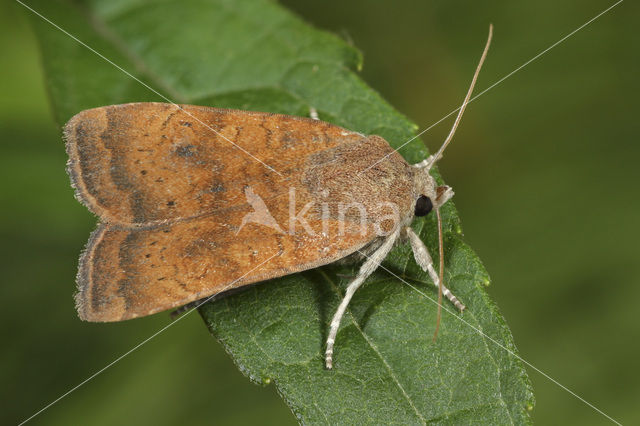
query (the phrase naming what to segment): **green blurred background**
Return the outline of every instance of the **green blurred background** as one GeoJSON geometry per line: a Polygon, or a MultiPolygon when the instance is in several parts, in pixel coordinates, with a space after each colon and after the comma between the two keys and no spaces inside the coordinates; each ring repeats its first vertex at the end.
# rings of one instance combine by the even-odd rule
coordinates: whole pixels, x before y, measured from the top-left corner
{"type": "MultiPolygon", "coordinates": [[[[448,183],[454,187],[467,241],[479,253],[494,281],[489,291],[508,321],[522,357],[623,424],[640,423],[639,327],[636,303],[640,300],[639,240],[640,184],[639,93],[640,38],[638,28],[639,7],[627,0],[472,103],[440,168],[448,183]]],[[[0,353],[1,424],[13,424],[25,419],[169,323],[165,314],[119,324],[94,325],[79,321],[72,300],[77,259],[96,221],[74,198],[64,168],[66,157],[59,130],[50,113],[37,47],[24,8],[11,1],[0,2],[0,132],[0,252],[3,349],[0,353]]],[[[371,2],[366,0],[309,2],[289,0],[282,2],[316,27],[327,29],[353,42],[366,55],[362,77],[402,112],[425,129],[460,104],[484,42],[489,21],[496,25],[494,43],[477,88],[483,90],[614,3],[602,0],[518,2],[430,1],[371,2]]],[[[35,418],[34,424],[245,424],[294,424],[294,419],[273,388],[250,385],[207,331],[198,315],[190,315],[35,418]]],[[[537,372],[529,369],[538,402],[532,416],[538,424],[607,424],[605,418],[537,372]]],[[[428,131],[422,139],[433,149],[442,141],[450,126],[450,119],[428,131]]]]}

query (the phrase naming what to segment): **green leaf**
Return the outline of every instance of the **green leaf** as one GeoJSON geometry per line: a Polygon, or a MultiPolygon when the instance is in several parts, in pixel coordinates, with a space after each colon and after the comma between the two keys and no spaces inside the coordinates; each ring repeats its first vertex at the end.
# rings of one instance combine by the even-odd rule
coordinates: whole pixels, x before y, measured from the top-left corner
{"type": "MultiPolygon", "coordinates": [[[[446,235],[445,281],[469,309],[460,315],[446,302],[439,339],[433,343],[437,292],[427,275],[417,267],[407,246],[398,246],[354,297],[337,337],[334,371],[323,368],[323,352],[329,322],[349,280],[340,276],[356,274],[357,265],[326,267],[262,283],[203,306],[199,311],[214,336],[221,342],[241,370],[255,383],[273,383],[299,420],[306,423],[530,423],[527,411],[533,407],[533,394],[523,366],[516,356],[512,335],[483,288],[489,283],[488,275],[471,249],[462,241],[460,222],[451,201],[443,211],[446,235]]],[[[331,34],[315,30],[276,4],[265,0],[219,0],[91,1],[83,3],[45,0],[28,3],[36,10],[172,101],[195,104],[307,115],[311,106],[317,109],[322,119],[367,134],[380,134],[396,147],[415,135],[417,128],[362,82],[355,72],[363,64],[359,52],[331,34]]],[[[42,49],[42,55],[53,108],[60,124],[82,109],[111,104],[139,101],[167,101],[49,24],[34,15],[33,21],[42,49]]],[[[436,229],[433,216],[413,224],[433,253],[437,253],[436,229]]],[[[400,149],[407,161],[417,162],[427,155],[419,139],[400,149]]]]}

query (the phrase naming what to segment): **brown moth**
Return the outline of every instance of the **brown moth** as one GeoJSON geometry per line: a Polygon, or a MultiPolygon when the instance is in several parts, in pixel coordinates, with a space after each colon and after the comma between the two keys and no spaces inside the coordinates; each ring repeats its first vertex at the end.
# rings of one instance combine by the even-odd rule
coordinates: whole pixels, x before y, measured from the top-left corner
{"type": "Polygon", "coordinates": [[[492,29],[467,94],[450,133],[438,152],[420,163],[411,166],[381,137],[363,135],[319,120],[275,114],[162,103],[136,103],[107,106],[79,112],[65,126],[64,133],[69,160],[68,171],[78,199],[101,219],[80,259],[76,300],[78,314],[83,320],[101,322],[126,320],[182,306],[213,296],[227,290],[325,265],[361,252],[367,258],[355,279],[351,281],[332,321],[326,348],[326,367],[332,368],[333,347],[340,321],[353,294],[399,241],[409,240],[416,260],[439,288],[439,303],[443,294],[462,311],[465,306],[442,284],[443,258],[439,207],[454,195],[450,187],[437,185],[430,172],[452,137],[470,97],[491,40],[492,29]],[[436,272],[426,246],[409,226],[416,216],[426,216],[433,208],[437,212],[440,235],[440,274],[436,272]]]}

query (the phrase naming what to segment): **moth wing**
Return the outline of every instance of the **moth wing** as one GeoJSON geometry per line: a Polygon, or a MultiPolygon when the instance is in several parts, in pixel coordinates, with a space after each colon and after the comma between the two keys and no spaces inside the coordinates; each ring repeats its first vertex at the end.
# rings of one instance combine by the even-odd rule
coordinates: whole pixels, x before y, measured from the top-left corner
{"type": "Polygon", "coordinates": [[[256,211],[245,206],[210,215],[146,228],[128,228],[107,224],[100,225],[91,238],[80,263],[76,301],[79,316],[84,320],[100,322],[125,320],[177,307],[230,289],[324,265],[342,258],[370,243],[375,237],[371,226],[353,223],[345,225],[345,221],[309,219],[306,225],[317,230],[324,226],[326,231],[310,235],[302,229],[293,233],[285,232],[279,224],[286,209],[271,208],[269,213],[275,219],[266,226],[249,219],[256,211]]]}
{"type": "Polygon", "coordinates": [[[331,263],[373,242],[380,233],[377,224],[387,225],[384,199],[399,207],[400,213],[412,211],[412,169],[381,137],[361,135],[321,121],[279,115],[157,103],[143,103],[111,106],[84,111],[72,118],[65,127],[70,173],[78,198],[103,220],[81,258],[78,276],[77,308],[81,318],[92,321],[116,321],[155,313],[238,287],[331,263]]]}
{"type": "Polygon", "coordinates": [[[78,198],[105,222],[124,225],[131,224],[147,225],[196,217],[223,208],[230,208],[246,202],[243,189],[247,184],[264,197],[273,197],[287,191],[287,182],[301,173],[308,155],[345,143],[363,140],[362,135],[321,121],[275,114],[162,103],[133,103],[108,106],[82,111],[66,123],[64,131],[69,159],[68,170],[78,198]]]}

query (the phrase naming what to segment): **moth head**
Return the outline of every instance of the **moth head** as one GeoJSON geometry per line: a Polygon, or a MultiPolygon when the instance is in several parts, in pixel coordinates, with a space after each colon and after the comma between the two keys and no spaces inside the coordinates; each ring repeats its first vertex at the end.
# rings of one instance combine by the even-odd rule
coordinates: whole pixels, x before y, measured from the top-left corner
{"type": "Polygon", "coordinates": [[[453,197],[454,193],[451,187],[444,185],[438,185],[434,178],[429,174],[429,169],[419,164],[415,166],[416,168],[414,178],[414,195],[415,197],[414,212],[415,217],[420,217],[428,215],[432,210],[440,208],[444,204],[453,197]]]}

